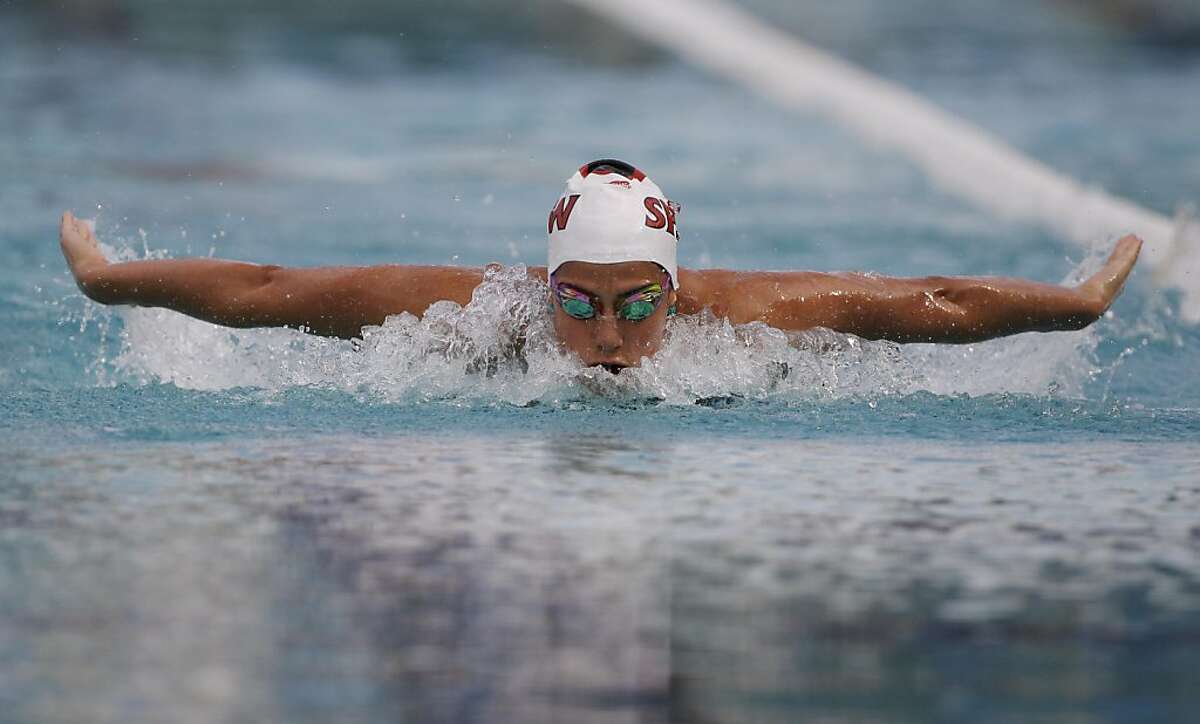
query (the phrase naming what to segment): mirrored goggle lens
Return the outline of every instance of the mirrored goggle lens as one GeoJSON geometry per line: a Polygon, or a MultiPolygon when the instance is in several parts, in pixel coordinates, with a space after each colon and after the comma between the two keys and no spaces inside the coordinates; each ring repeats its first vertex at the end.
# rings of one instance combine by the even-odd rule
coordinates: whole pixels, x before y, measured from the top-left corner
{"type": "Polygon", "coordinates": [[[593,318],[596,312],[594,307],[587,302],[573,298],[565,298],[560,295],[560,303],[564,311],[570,316],[576,319],[584,320],[593,318]]]}
{"type": "Polygon", "coordinates": [[[656,307],[652,301],[640,300],[625,304],[620,310],[620,316],[625,319],[631,321],[641,321],[651,316],[654,312],[656,307]]]}

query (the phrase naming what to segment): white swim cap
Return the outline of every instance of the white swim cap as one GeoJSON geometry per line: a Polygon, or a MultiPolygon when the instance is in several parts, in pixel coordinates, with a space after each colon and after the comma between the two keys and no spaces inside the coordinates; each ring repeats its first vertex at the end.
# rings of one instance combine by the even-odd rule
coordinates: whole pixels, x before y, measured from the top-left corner
{"type": "Polygon", "coordinates": [[[566,188],[551,212],[548,221],[548,272],[552,274],[565,262],[576,261],[604,264],[637,261],[650,261],[658,264],[669,273],[672,285],[678,290],[679,284],[676,261],[678,239],[677,216],[679,206],[668,200],[659,187],[635,167],[618,160],[604,159],[585,164],[568,180],[566,188]]]}

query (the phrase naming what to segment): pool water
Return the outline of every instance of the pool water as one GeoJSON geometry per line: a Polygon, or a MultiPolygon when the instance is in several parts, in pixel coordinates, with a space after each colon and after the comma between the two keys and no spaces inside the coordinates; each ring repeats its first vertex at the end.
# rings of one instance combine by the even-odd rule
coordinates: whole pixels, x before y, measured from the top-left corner
{"type": "MultiPolygon", "coordinates": [[[[544,260],[543,218],[572,168],[610,155],[637,163],[682,204],[682,266],[865,270],[888,274],[1003,274],[1070,282],[1097,265],[1113,238],[1084,251],[1042,230],[965,207],[892,152],[871,147],[816,115],[794,115],[620,37],[597,41],[566,15],[533,4],[529,27],[476,8],[450,33],[429,12],[405,3],[322,33],[320,18],[272,26],[269,3],[216,28],[136,2],[117,37],[61,27],[33,5],[0,10],[0,575],[0,721],[290,721],[1189,721],[1200,701],[1200,330],[1177,319],[1178,297],[1139,268],[1112,313],[1088,330],[949,347],[874,343],[820,331],[791,335],[699,316],[675,321],[662,354],[620,377],[580,369],[550,346],[538,289],[521,271],[544,260]],[[75,292],[56,245],[57,215],[66,207],[91,218],[113,257],[210,255],[289,265],[500,262],[470,306],[441,305],[424,318],[394,317],[357,344],[281,330],[228,331],[161,310],[97,308],[75,292]],[[529,340],[521,356],[510,348],[517,327],[529,340]]],[[[1185,119],[1199,116],[1200,52],[1122,33],[1060,5],[866,1],[818,11],[757,0],[744,6],[954,110],[1057,168],[1169,215],[1198,197],[1200,140],[1185,119]]]]}

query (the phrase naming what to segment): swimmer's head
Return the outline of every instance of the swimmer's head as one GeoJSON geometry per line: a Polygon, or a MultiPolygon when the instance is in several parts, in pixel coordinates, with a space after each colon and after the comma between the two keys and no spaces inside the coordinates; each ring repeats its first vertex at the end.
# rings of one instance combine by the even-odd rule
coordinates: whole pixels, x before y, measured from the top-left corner
{"type": "Polygon", "coordinates": [[[555,330],[561,342],[588,366],[601,365],[614,372],[638,364],[642,358],[653,355],[661,345],[667,318],[673,311],[679,282],[676,258],[678,239],[677,214],[680,207],[668,200],[659,187],[636,168],[621,161],[606,159],[585,164],[572,176],[548,218],[549,273],[555,330]]]}
{"type": "Polygon", "coordinates": [[[548,218],[548,270],[552,275],[564,262],[575,261],[597,264],[650,261],[664,268],[678,289],[676,258],[678,239],[677,214],[679,207],[668,200],[662,190],[642,172],[627,163],[612,159],[604,159],[585,164],[571,177],[548,218]]]}

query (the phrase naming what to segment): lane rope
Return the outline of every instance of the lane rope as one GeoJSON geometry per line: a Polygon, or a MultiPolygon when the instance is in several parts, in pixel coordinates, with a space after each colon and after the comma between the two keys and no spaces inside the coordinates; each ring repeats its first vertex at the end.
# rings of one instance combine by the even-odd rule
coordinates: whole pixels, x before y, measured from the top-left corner
{"type": "Polygon", "coordinates": [[[733,81],[788,109],[820,112],[879,147],[891,149],[909,158],[942,190],[1003,218],[1035,223],[1087,249],[1123,233],[1135,233],[1145,241],[1141,259],[1152,268],[1155,284],[1183,291],[1181,314],[1190,322],[1200,321],[1200,225],[1183,215],[1178,221],[1093,186],[1088,186],[1025,155],[988,132],[937,107],[913,93],[786,34],[742,10],[717,0],[564,0],[609,21],[715,75],[733,81]]]}

